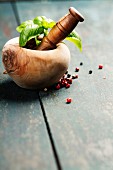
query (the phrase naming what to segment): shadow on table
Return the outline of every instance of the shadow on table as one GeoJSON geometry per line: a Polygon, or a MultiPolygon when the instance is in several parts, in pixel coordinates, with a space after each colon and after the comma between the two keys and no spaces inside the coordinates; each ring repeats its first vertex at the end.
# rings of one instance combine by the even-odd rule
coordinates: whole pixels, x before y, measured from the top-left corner
{"type": "Polygon", "coordinates": [[[18,86],[9,78],[10,79],[7,79],[2,82],[0,82],[0,100],[5,100],[12,101],[17,103],[18,102],[31,102],[35,100],[39,100],[39,96],[40,94],[41,98],[48,98],[49,100],[49,97],[52,98],[50,97],[55,98],[56,96],[57,95],[54,95],[56,92],[58,97],[59,94],[58,91],[53,88],[49,89],[51,90],[43,91],[43,90],[39,92],[38,90],[32,90],[24,89],[18,86]]]}
{"type": "Polygon", "coordinates": [[[7,100],[15,102],[31,102],[29,101],[33,102],[31,101],[36,100],[38,99],[38,91],[34,90],[31,90],[23,89],[17,86],[11,79],[8,79],[2,82],[0,82],[0,100],[7,100]]]}

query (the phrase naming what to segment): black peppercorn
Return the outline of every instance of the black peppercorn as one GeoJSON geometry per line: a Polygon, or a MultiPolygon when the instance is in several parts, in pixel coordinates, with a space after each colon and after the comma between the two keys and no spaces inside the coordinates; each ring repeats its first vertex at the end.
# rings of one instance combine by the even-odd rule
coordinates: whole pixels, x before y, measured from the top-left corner
{"type": "Polygon", "coordinates": [[[64,73],[67,74],[68,74],[68,70],[64,73]]]}
{"type": "Polygon", "coordinates": [[[89,74],[92,74],[92,70],[91,71],[90,69],[89,74]]]}
{"type": "Polygon", "coordinates": [[[83,64],[83,62],[80,62],[81,67],[83,64]]]}
{"type": "Polygon", "coordinates": [[[67,74],[67,78],[70,78],[71,76],[71,74],[67,74]]]}

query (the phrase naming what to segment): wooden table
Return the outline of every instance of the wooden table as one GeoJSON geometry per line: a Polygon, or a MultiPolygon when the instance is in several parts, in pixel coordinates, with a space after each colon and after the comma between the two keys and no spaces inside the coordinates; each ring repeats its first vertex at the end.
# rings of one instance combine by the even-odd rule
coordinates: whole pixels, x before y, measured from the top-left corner
{"type": "Polygon", "coordinates": [[[67,89],[63,88],[59,90],[35,91],[26,90],[19,87],[11,80],[8,75],[2,75],[3,69],[2,61],[0,59],[0,170],[113,170],[113,4],[111,0],[104,1],[56,1],[18,1],[15,8],[15,4],[8,2],[4,2],[0,3],[0,56],[4,44],[8,40],[18,35],[15,29],[20,22],[33,18],[39,15],[43,15],[56,21],[68,12],[68,8],[72,6],[79,10],[85,18],[84,23],[78,25],[76,29],[82,39],[83,45],[83,49],[82,53],[71,43],[66,42],[71,52],[71,62],[68,70],[70,74],[75,74],[75,68],[79,66],[78,79],[73,80],[71,87],[67,89]],[[66,104],[66,98],[72,97],[72,101],[70,104],[66,104]],[[103,69],[98,69],[98,64],[103,64],[103,69]],[[88,74],[90,70],[92,70],[92,74],[88,74]],[[82,61],[83,65],[79,65],[82,61]]]}

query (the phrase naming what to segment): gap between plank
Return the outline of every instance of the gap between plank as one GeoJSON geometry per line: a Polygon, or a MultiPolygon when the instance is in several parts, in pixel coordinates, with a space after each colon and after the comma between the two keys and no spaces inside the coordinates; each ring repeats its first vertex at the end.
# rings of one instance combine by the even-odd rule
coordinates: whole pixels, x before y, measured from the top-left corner
{"type": "MultiPolygon", "coordinates": [[[[53,152],[55,160],[57,167],[58,170],[62,170],[61,164],[59,159],[57,151],[55,145],[52,135],[48,120],[46,114],[43,103],[40,96],[39,91],[38,94],[40,105],[42,110],[43,116],[47,131],[51,145],[53,152]]],[[[16,20],[17,24],[20,25],[20,19],[18,11],[16,4],[16,2],[11,2],[11,4],[16,20]]]]}
{"type": "Polygon", "coordinates": [[[15,18],[18,26],[21,24],[20,21],[20,19],[18,11],[16,4],[16,0],[12,2],[12,0],[10,3],[12,7],[12,9],[14,13],[15,18]]]}
{"type": "Polygon", "coordinates": [[[51,145],[53,152],[57,167],[58,170],[62,170],[61,164],[59,159],[57,151],[55,145],[54,140],[52,136],[51,130],[49,124],[46,114],[44,106],[40,96],[39,91],[38,93],[39,101],[40,103],[43,115],[46,127],[49,137],[51,145]]]}

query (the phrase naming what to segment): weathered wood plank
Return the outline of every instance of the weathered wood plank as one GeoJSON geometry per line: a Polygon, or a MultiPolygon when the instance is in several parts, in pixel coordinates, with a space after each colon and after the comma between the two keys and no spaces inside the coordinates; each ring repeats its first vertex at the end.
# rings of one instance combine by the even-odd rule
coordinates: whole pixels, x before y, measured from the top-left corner
{"type": "MultiPolygon", "coordinates": [[[[85,21],[83,25],[78,26],[77,29],[83,40],[83,51],[81,55],[71,44],[68,44],[71,52],[72,57],[69,69],[70,74],[75,74],[74,69],[78,66],[80,67],[80,71],[78,72],[79,78],[73,81],[73,83],[70,89],[62,89],[58,91],[50,91],[42,93],[42,100],[45,107],[46,112],[55,141],[56,147],[58,151],[63,168],[67,170],[69,169],[72,170],[76,169],[83,170],[112,170],[113,168],[113,128],[113,87],[113,56],[112,58],[113,50],[112,46],[113,36],[113,22],[109,22],[113,20],[113,10],[112,12],[113,5],[107,1],[104,1],[101,5],[96,1],[91,2],[87,1],[82,3],[84,4],[78,2],[78,6],[83,13],[85,17],[85,21]],[[73,100],[71,104],[66,104],[65,99],[70,96],[73,100]],[[102,63],[104,67],[102,70],[98,70],[98,65],[102,63]],[[93,74],[89,74],[89,70],[93,70],[93,74]],[[83,62],[83,66],[80,66],[80,62],[83,62]]],[[[55,5],[54,10],[54,14],[56,10],[55,5]]],[[[63,7],[64,9],[67,7],[63,7]]]]}
{"type": "MultiPolygon", "coordinates": [[[[2,60],[0,60],[0,169],[3,170],[38,170],[36,169],[45,170],[51,170],[49,169],[55,170],[56,166],[50,143],[42,113],[41,108],[39,103],[38,94],[36,91],[31,91],[22,89],[16,86],[10,78],[6,75],[2,75],[3,69],[2,60]]],[[[16,26],[16,22],[10,3],[2,3],[0,6],[0,17],[1,21],[0,32],[0,57],[1,55],[1,51],[5,42],[9,39],[18,35],[15,30],[16,26]]]]}
{"type": "Polygon", "coordinates": [[[1,169],[11,170],[14,169],[20,169],[25,170],[37,169],[37,168],[42,170],[51,169],[56,169],[56,165],[55,164],[54,159],[49,141],[44,122],[39,102],[37,95],[37,92],[31,91],[26,91],[17,87],[12,81],[6,81],[2,83],[0,83],[0,118],[0,165],[1,169]]]}
{"type": "Polygon", "coordinates": [[[83,25],[78,25],[77,29],[76,29],[81,36],[83,41],[83,51],[81,54],[72,44],[68,43],[71,52],[72,58],[69,69],[70,74],[75,74],[74,70],[76,66],[79,66],[80,68],[79,74],[79,78],[73,81],[73,83],[70,89],[62,89],[58,91],[54,91],[42,92],[41,96],[47,116],[48,122],[50,123],[51,131],[53,135],[55,143],[61,162],[63,169],[68,170],[76,170],[74,169],[83,170],[113,170],[113,163],[112,159],[113,155],[113,139],[112,135],[113,123],[113,119],[112,115],[113,111],[113,92],[112,88],[113,84],[113,68],[112,66],[113,60],[112,56],[113,52],[112,48],[113,32],[112,33],[113,27],[112,21],[113,15],[113,4],[108,1],[103,1],[102,3],[98,3],[98,1],[76,1],[70,1],[68,2],[31,2],[27,3],[23,2],[18,4],[18,8],[20,12],[20,16],[22,21],[33,18],[38,15],[44,15],[57,21],[61,17],[65,14],[70,6],[74,6],[76,8],[80,10],[85,17],[85,21],[83,25]],[[67,105],[64,100],[68,97],[72,97],[72,103],[67,105]],[[104,66],[103,70],[98,70],[98,64],[102,63],[104,66]],[[93,74],[89,74],[89,70],[93,70],[93,74]],[[80,66],[80,62],[83,62],[83,66],[80,66]]]}

